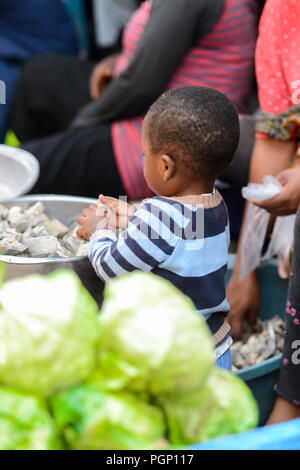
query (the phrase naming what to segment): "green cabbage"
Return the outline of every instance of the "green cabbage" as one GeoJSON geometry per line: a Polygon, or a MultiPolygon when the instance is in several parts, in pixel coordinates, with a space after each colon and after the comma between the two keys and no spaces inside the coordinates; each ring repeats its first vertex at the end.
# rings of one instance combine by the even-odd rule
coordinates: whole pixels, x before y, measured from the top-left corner
{"type": "Polygon", "coordinates": [[[61,449],[62,445],[57,435],[55,425],[44,404],[34,397],[12,389],[0,387],[0,450],[50,450],[61,449]]]}
{"type": "Polygon", "coordinates": [[[148,392],[154,395],[183,392],[198,388],[203,382],[212,369],[214,352],[210,333],[203,318],[195,312],[195,308],[192,302],[167,281],[150,273],[135,272],[135,273],[118,278],[108,283],[104,294],[105,300],[100,318],[101,330],[99,364],[98,371],[90,381],[100,387],[116,390],[126,389],[138,392],[148,392]]]}
{"type": "Polygon", "coordinates": [[[4,359],[0,365],[0,383],[41,396],[47,396],[81,382],[90,374],[95,365],[97,354],[97,345],[99,337],[99,318],[96,304],[74,273],[67,271],[59,271],[44,277],[40,276],[33,276],[8,282],[0,288],[0,345],[4,359]]]}
{"type": "Polygon", "coordinates": [[[133,450],[149,448],[154,448],[164,436],[165,432],[164,418],[160,409],[149,404],[141,398],[126,393],[112,394],[107,394],[87,385],[81,385],[51,398],[51,404],[54,417],[58,428],[62,433],[70,448],[78,450],[133,450]]]}
{"type": "Polygon", "coordinates": [[[215,369],[208,379],[207,384],[202,387],[196,392],[170,398],[164,398],[159,401],[164,409],[167,417],[169,432],[169,439],[172,444],[183,444],[187,445],[195,443],[210,440],[219,437],[237,433],[241,433],[253,428],[257,425],[258,417],[258,407],[249,388],[237,377],[227,371],[220,369],[215,369]]]}

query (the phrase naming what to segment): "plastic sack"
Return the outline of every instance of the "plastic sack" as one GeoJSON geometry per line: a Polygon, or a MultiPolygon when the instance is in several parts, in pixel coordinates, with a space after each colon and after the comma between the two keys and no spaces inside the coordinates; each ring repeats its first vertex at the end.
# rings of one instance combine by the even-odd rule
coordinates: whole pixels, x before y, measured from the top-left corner
{"type": "MultiPolygon", "coordinates": [[[[287,248],[293,240],[293,229],[295,220],[295,216],[278,217],[275,223],[270,243],[267,251],[263,258],[262,257],[262,251],[270,218],[270,214],[264,209],[258,207],[251,203],[248,208],[242,241],[240,276],[240,280],[253,271],[259,266],[261,259],[268,259],[277,256],[283,259],[287,248]]],[[[245,199],[261,201],[275,197],[281,191],[282,187],[278,180],[269,174],[263,178],[263,184],[255,184],[251,183],[242,189],[242,194],[245,199]]]]}
{"type": "Polygon", "coordinates": [[[296,219],[296,215],[291,215],[283,217],[277,217],[274,227],[270,242],[266,253],[263,258],[263,260],[273,258],[271,257],[277,256],[278,260],[278,268],[279,274],[281,278],[289,278],[290,273],[288,269],[286,269],[287,264],[290,264],[287,261],[289,257],[290,248],[292,244],[294,236],[294,228],[296,219]]]}

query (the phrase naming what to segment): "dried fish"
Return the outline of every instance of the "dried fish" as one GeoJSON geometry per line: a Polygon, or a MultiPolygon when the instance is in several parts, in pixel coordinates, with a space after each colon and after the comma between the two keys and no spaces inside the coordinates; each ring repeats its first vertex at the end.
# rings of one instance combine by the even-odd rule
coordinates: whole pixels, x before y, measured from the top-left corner
{"type": "Polygon", "coordinates": [[[39,224],[40,221],[42,221],[44,214],[44,205],[40,202],[35,203],[35,204],[25,211],[28,221],[28,227],[33,227],[39,224]]]}
{"type": "Polygon", "coordinates": [[[253,329],[248,331],[247,332],[243,340],[234,342],[231,349],[233,369],[234,371],[262,363],[264,361],[281,353],[283,348],[285,324],[283,320],[277,316],[276,316],[270,320],[262,321],[259,320],[253,329]]]}
{"type": "Polygon", "coordinates": [[[32,257],[46,257],[53,253],[55,253],[57,249],[58,245],[57,239],[55,237],[49,236],[43,236],[39,237],[33,238],[27,240],[26,242],[29,252],[32,257]]]}
{"type": "Polygon", "coordinates": [[[64,258],[73,257],[74,255],[74,253],[66,248],[60,243],[58,241],[58,246],[56,252],[55,254],[54,252],[54,257],[60,257],[64,258]]]}
{"type": "Polygon", "coordinates": [[[29,257],[60,257],[65,258],[77,256],[87,256],[88,248],[88,243],[84,240],[79,239],[76,234],[77,228],[67,226],[57,219],[50,219],[44,212],[45,208],[41,202],[37,202],[25,211],[19,206],[13,206],[9,209],[0,204],[0,252],[7,255],[29,257]]]}
{"type": "Polygon", "coordinates": [[[79,247],[77,251],[76,252],[76,256],[80,257],[81,256],[87,256],[88,254],[88,243],[82,243],[79,247]]]}
{"type": "Polygon", "coordinates": [[[4,206],[1,204],[0,205],[0,220],[2,219],[6,219],[6,218],[8,214],[8,209],[4,206]]]}
{"type": "Polygon", "coordinates": [[[75,228],[72,232],[67,234],[63,239],[65,247],[71,251],[75,253],[76,253],[80,246],[82,242],[78,237],[76,233],[77,232],[77,228],[75,228]]]}
{"type": "Polygon", "coordinates": [[[49,220],[49,221],[45,223],[45,228],[48,232],[51,235],[55,237],[59,238],[65,235],[69,232],[69,228],[67,227],[58,220],[56,219],[52,219],[54,220],[49,220]]]}
{"type": "Polygon", "coordinates": [[[27,247],[15,239],[5,238],[0,241],[0,251],[4,254],[13,256],[22,254],[26,251],[27,247]]]}
{"type": "Polygon", "coordinates": [[[22,213],[21,208],[17,206],[15,206],[10,209],[8,213],[7,220],[10,223],[11,227],[15,228],[16,230],[17,231],[22,233],[23,232],[27,229],[28,225],[28,221],[26,215],[22,213]]]}

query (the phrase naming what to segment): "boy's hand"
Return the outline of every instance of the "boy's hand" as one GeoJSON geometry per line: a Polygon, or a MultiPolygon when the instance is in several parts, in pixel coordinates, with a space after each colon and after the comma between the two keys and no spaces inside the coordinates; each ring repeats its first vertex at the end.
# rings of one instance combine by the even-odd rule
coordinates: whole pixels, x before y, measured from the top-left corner
{"type": "Polygon", "coordinates": [[[105,206],[106,205],[109,228],[114,229],[119,229],[123,230],[127,228],[129,219],[131,218],[134,212],[133,208],[126,202],[115,198],[99,195],[99,202],[105,206]]]}
{"type": "Polygon", "coordinates": [[[77,231],[77,236],[81,238],[86,238],[84,239],[90,240],[90,236],[97,228],[102,229],[108,228],[108,221],[106,215],[97,215],[98,206],[92,205],[90,207],[82,211],[82,216],[77,219],[77,222],[80,227],[77,231]]]}

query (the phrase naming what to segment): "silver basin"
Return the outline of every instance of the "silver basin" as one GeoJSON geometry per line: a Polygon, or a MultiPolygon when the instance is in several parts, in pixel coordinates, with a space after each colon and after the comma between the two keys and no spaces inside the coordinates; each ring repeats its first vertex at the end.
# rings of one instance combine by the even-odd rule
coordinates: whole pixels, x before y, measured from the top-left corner
{"type": "Polygon", "coordinates": [[[6,200],[23,195],[29,192],[36,182],[39,175],[39,164],[37,160],[33,155],[26,151],[21,149],[11,147],[4,145],[0,145],[0,201],[6,200]]]}
{"type": "MultiPolygon", "coordinates": [[[[33,274],[47,274],[60,269],[69,269],[74,271],[79,277],[84,285],[92,295],[100,306],[102,302],[102,297],[104,284],[97,276],[87,257],[53,258],[28,258],[4,255],[0,255],[0,261],[4,262],[6,271],[5,280],[9,280],[33,274]]],[[[51,218],[57,218],[68,226],[72,226],[83,209],[96,202],[95,199],[55,195],[33,195],[6,201],[4,204],[7,208],[17,204],[25,209],[36,202],[41,201],[45,207],[45,213],[51,218]]]]}

